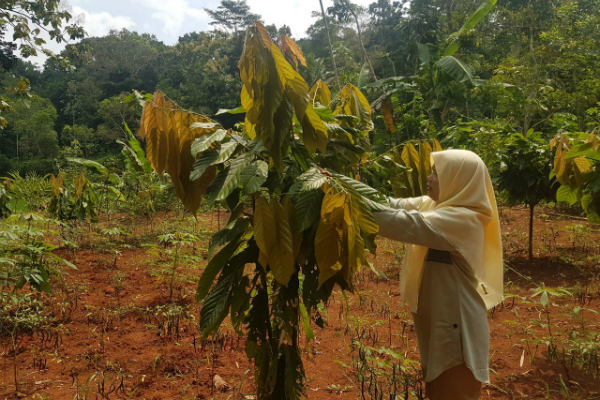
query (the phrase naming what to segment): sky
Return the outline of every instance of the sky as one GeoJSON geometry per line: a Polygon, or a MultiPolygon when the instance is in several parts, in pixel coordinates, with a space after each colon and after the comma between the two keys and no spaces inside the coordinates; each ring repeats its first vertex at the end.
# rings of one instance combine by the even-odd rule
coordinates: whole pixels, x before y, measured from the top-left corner
{"type": "MultiPolygon", "coordinates": [[[[153,34],[161,41],[168,45],[176,43],[179,37],[188,32],[210,30],[214,27],[209,25],[210,18],[203,8],[216,9],[220,4],[220,0],[61,0],[62,6],[68,9],[79,24],[83,26],[89,36],[103,36],[112,29],[119,30],[124,28],[136,32],[153,34]]],[[[285,24],[291,28],[292,36],[296,39],[306,36],[305,31],[315,20],[311,15],[312,11],[320,11],[319,0],[246,0],[251,12],[260,15],[267,24],[275,24],[278,28],[285,24]]],[[[375,0],[353,0],[354,3],[366,6],[375,0]]],[[[49,44],[49,48],[55,52],[60,52],[64,46],[49,44]]],[[[322,0],[325,9],[333,4],[333,0],[322,0]]],[[[29,60],[39,65],[44,61],[39,58],[29,60]]]]}

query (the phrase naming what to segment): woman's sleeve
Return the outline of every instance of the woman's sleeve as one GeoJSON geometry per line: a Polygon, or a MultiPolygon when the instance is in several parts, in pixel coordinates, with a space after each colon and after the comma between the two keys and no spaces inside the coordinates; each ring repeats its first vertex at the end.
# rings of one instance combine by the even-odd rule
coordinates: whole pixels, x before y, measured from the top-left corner
{"type": "Polygon", "coordinates": [[[400,198],[387,197],[388,205],[393,209],[397,209],[414,210],[418,209],[422,202],[425,196],[418,196],[420,197],[400,198]]]}
{"type": "Polygon", "coordinates": [[[379,234],[384,237],[403,242],[415,244],[439,250],[448,251],[455,251],[454,247],[449,244],[445,238],[431,227],[424,219],[422,213],[413,210],[409,211],[402,209],[390,209],[374,213],[375,219],[379,226],[379,234]]]}

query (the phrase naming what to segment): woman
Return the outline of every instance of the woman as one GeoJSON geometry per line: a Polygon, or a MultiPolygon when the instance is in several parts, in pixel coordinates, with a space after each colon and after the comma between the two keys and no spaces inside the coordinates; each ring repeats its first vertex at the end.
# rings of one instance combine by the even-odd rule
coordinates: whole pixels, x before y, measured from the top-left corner
{"type": "Polygon", "coordinates": [[[489,383],[488,365],[489,333],[486,310],[502,301],[503,283],[503,266],[498,214],[492,184],[485,164],[475,153],[464,150],[448,150],[432,153],[433,172],[428,178],[428,196],[403,199],[389,199],[390,208],[375,215],[382,236],[412,244],[407,251],[404,268],[401,273],[401,292],[414,317],[422,366],[428,395],[431,400],[446,399],[479,399],[481,382],[489,383]]]}

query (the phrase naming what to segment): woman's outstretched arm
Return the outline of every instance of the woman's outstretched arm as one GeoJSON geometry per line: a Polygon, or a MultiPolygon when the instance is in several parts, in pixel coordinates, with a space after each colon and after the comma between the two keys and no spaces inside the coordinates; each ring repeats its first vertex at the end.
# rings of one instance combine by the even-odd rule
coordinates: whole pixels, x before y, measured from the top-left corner
{"type": "Polygon", "coordinates": [[[439,250],[450,251],[455,251],[454,247],[450,245],[444,237],[430,226],[423,217],[423,214],[415,210],[408,211],[404,209],[394,209],[390,208],[385,210],[374,213],[375,219],[379,226],[379,234],[384,237],[403,242],[415,244],[439,250]]]}
{"type": "Polygon", "coordinates": [[[395,209],[415,210],[418,209],[422,202],[427,196],[412,197],[404,198],[394,198],[388,196],[387,199],[390,208],[395,209]]]}

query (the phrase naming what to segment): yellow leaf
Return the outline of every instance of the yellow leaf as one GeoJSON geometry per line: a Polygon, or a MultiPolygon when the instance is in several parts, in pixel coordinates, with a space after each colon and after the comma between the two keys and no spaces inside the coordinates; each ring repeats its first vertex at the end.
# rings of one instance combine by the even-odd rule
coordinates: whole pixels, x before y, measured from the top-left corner
{"type": "Polygon", "coordinates": [[[56,177],[53,175],[50,176],[51,184],[53,195],[57,197],[61,194],[63,193],[63,182],[64,178],[61,172],[60,174],[56,177]]]}
{"type": "Polygon", "coordinates": [[[254,225],[254,230],[255,240],[260,250],[261,262],[265,267],[269,266],[274,277],[280,284],[287,285],[291,277],[296,270],[295,255],[296,251],[295,247],[294,238],[290,224],[292,213],[291,203],[287,198],[281,203],[276,197],[272,197],[269,202],[263,196],[257,196],[255,202],[254,225]]]}
{"type": "Polygon", "coordinates": [[[383,116],[385,126],[387,130],[390,134],[394,133],[393,107],[391,97],[387,97],[383,102],[381,108],[383,116]]]}
{"type": "Polygon", "coordinates": [[[431,161],[430,157],[432,150],[431,146],[428,141],[422,141],[419,146],[419,167],[418,176],[421,192],[422,194],[427,193],[427,177],[431,171],[431,161]]]}
{"type": "Polygon", "coordinates": [[[213,132],[220,127],[216,122],[205,116],[183,110],[174,103],[166,99],[162,92],[158,91],[154,93],[152,101],[146,103],[143,110],[138,134],[141,138],[146,140],[146,156],[157,174],[166,171],[169,175],[178,196],[188,210],[195,212],[199,206],[201,197],[214,177],[215,170],[209,168],[201,178],[192,184],[189,177],[194,160],[190,151],[191,144],[195,138],[213,132]],[[211,123],[209,128],[198,128],[190,129],[191,125],[196,122],[211,123]]]}
{"type": "Polygon", "coordinates": [[[358,117],[364,129],[370,131],[374,128],[371,116],[372,111],[367,99],[358,88],[351,84],[347,84],[337,95],[337,104],[333,114],[339,114],[352,115],[358,117]]]}
{"type": "MultiPolygon", "coordinates": [[[[291,130],[278,126],[278,122],[287,125],[286,120],[292,117],[283,112],[287,110],[284,95],[284,88],[280,80],[273,56],[273,49],[278,47],[271,42],[265,29],[261,24],[257,23],[255,26],[248,28],[243,52],[238,65],[242,82],[241,101],[246,111],[245,118],[246,131],[249,136],[258,138],[262,141],[273,159],[276,167],[281,168],[281,155],[284,150],[281,146],[286,145],[291,135],[291,130]]],[[[289,69],[294,70],[288,63],[289,69]]]]}
{"type": "Polygon", "coordinates": [[[416,195],[420,194],[420,187],[418,178],[419,174],[419,158],[418,153],[415,147],[411,143],[407,143],[404,147],[401,154],[401,158],[405,166],[412,170],[407,172],[409,186],[412,192],[416,195]]]}
{"type": "Polygon", "coordinates": [[[309,93],[310,101],[314,104],[317,102],[324,106],[330,105],[331,101],[331,92],[329,88],[325,82],[321,80],[317,80],[310,90],[309,93]]]}
{"type": "Polygon", "coordinates": [[[86,181],[85,175],[82,172],[81,174],[73,179],[73,183],[75,188],[75,194],[77,198],[81,198],[86,181]]]}
{"type": "Polygon", "coordinates": [[[306,61],[303,54],[301,50],[297,44],[294,40],[287,36],[280,36],[279,40],[279,44],[281,48],[287,59],[293,63],[296,70],[298,69],[298,63],[306,67],[307,66],[306,61]]]}
{"type": "Polygon", "coordinates": [[[342,269],[342,265],[340,261],[342,257],[342,239],[339,235],[334,221],[321,221],[316,232],[314,245],[315,257],[319,270],[319,287],[325,282],[331,278],[342,269]]]}
{"type": "Polygon", "coordinates": [[[317,150],[325,154],[328,140],[327,128],[325,124],[316,113],[310,104],[306,107],[306,112],[302,120],[303,136],[303,140],[306,147],[309,152],[313,153],[317,150]]]}

